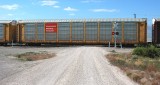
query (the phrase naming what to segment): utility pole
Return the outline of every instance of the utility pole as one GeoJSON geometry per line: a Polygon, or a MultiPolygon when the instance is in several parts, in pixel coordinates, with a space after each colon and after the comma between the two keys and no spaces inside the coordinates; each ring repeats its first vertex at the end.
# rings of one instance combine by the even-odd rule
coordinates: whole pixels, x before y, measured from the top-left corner
{"type": "Polygon", "coordinates": [[[136,18],[136,14],[134,14],[134,18],[136,18]]]}

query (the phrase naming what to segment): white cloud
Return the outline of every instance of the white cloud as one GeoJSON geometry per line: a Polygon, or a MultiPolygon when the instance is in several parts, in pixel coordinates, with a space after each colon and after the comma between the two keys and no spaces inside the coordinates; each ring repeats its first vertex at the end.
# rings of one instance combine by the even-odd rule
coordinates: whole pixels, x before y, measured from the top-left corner
{"type": "Polygon", "coordinates": [[[58,1],[50,0],[42,0],[41,3],[42,6],[53,6],[58,3],[58,1]]]}
{"type": "Polygon", "coordinates": [[[33,2],[30,4],[35,5],[38,3],[33,2]]]}
{"type": "Polygon", "coordinates": [[[60,8],[60,6],[52,6],[55,8],[60,8]]]}
{"type": "Polygon", "coordinates": [[[105,0],[83,0],[82,3],[93,3],[91,2],[95,3],[99,2],[103,2],[105,0]]]}
{"type": "Polygon", "coordinates": [[[91,11],[96,12],[118,12],[118,10],[114,9],[94,9],[91,11]]]}
{"type": "Polygon", "coordinates": [[[8,10],[15,10],[19,8],[19,5],[17,4],[14,4],[10,5],[0,5],[0,8],[8,10]]]}
{"type": "Polygon", "coordinates": [[[77,9],[69,7],[64,8],[65,11],[77,11],[77,9]]]}
{"type": "Polygon", "coordinates": [[[13,14],[6,14],[9,16],[13,16],[13,14]]]}
{"type": "Polygon", "coordinates": [[[72,16],[76,15],[73,13],[68,14],[71,16],[72,16]]]}

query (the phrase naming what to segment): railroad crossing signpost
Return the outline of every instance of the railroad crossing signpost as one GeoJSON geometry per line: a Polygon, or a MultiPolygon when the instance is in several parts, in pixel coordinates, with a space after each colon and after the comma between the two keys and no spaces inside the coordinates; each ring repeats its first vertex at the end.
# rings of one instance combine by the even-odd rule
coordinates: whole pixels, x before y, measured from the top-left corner
{"type": "MultiPolygon", "coordinates": [[[[115,40],[114,44],[115,42],[114,47],[116,48],[117,35],[119,34],[116,30],[118,27],[118,23],[116,22],[114,22],[114,42],[115,40]]],[[[113,35],[113,32],[112,33],[113,35]]]]}

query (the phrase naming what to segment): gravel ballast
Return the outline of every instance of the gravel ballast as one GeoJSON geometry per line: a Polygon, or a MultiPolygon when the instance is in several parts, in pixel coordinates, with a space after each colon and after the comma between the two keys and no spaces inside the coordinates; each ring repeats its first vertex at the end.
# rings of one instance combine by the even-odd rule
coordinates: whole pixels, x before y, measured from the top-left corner
{"type": "Polygon", "coordinates": [[[105,55],[110,53],[106,51],[106,48],[102,47],[87,47],[83,46],[81,47],[60,47],[42,48],[34,47],[36,48],[31,47],[25,48],[19,47],[15,47],[11,48],[11,47],[6,48],[4,47],[0,47],[1,48],[0,52],[0,75],[4,75],[0,77],[0,84],[3,85],[138,85],[127,77],[121,70],[116,67],[111,65],[105,57],[105,55]],[[43,60],[34,61],[22,62],[10,57],[8,59],[8,56],[13,55],[18,53],[18,54],[27,52],[31,52],[31,51],[35,52],[36,51],[44,51],[56,53],[56,56],[52,58],[43,60]]]}

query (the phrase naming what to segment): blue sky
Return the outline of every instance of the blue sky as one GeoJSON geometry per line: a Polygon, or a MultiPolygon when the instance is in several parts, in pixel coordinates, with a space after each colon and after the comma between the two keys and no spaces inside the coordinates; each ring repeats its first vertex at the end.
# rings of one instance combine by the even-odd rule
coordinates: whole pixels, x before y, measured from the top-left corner
{"type": "Polygon", "coordinates": [[[137,14],[137,18],[146,18],[151,19],[155,17],[156,18],[160,16],[160,11],[157,11],[160,9],[159,2],[160,4],[160,0],[0,0],[0,19],[61,19],[80,18],[133,18],[133,13],[137,14]]]}
{"type": "Polygon", "coordinates": [[[159,7],[160,0],[0,0],[0,20],[13,19],[17,20],[30,19],[65,19],[90,18],[131,18],[135,17],[133,16],[134,12],[137,16],[137,18],[148,18],[148,25],[152,26],[151,25],[151,19],[160,17],[160,5],[159,7]]]}

